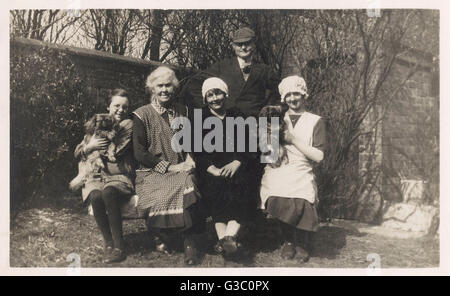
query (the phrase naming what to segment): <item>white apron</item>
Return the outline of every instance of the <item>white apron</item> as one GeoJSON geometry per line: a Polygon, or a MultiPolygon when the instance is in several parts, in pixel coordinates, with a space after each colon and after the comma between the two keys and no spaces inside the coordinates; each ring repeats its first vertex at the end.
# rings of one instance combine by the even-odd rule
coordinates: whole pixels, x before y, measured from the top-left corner
{"type": "MultiPolygon", "coordinates": [[[[293,145],[285,145],[289,162],[277,168],[273,168],[266,165],[263,177],[261,183],[261,189],[260,193],[261,201],[260,207],[264,210],[266,201],[270,196],[274,196],[290,198],[302,198],[314,204],[317,193],[317,186],[315,182],[311,164],[305,155],[301,152],[293,145]]],[[[321,117],[305,111],[301,116],[294,128],[287,112],[285,118],[288,129],[294,137],[311,146],[312,146],[313,134],[314,126],[321,117]]]]}

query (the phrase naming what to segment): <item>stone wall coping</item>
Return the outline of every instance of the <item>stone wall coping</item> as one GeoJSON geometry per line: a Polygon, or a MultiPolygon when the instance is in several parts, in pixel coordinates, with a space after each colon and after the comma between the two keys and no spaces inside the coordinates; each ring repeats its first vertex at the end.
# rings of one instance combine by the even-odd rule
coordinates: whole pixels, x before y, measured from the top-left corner
{"type": "Polygon", "coordinates": [[[10,46],[15,45],[21,46],[36,47],[47,47],[53,49],[66,52],[71,55],[81,56],[98,60],[111,61],[119,62],[128,64],[139,67],[149,68],[149,67],[153,68],[161,66],[166,66],[171,68],[176,71],[178,70],[191,71],[194,69],[188,68],[184,68],[159,62],[146,60],[130,57],[124,56],[103,51],[96,50],[77,47],[58,44],[51,43],[33,39],[15,37],[10,39],[10,46]]]}

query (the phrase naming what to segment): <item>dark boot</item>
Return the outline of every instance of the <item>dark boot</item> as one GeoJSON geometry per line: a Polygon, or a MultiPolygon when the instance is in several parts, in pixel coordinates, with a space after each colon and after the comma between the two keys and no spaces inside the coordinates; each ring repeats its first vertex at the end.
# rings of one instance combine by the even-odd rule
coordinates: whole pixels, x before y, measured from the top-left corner
{"type": "Polygon", "coordinates": [[[184,239],[184,260],[186,265],[190,266],[197,265],[199,260],[198,251],[195,242],[191,236],[190,235],[186,235],[184,239]]]}
{"type": "Polygon", "coordinates": [[[284,243],[281,249],[281,257],[286,260],[291,260],[295,257],[297,252],[296,249],[296,232],[295,228],[291,225],[281,222],[280,221],[280,226],[284,243]]]}
{"type": "Polygon", "coordinates": [[[114,248],[106,257],[104,261],[104,262],[108,264],[117,262],[121,262],[125,260],[127,256],[124,250],[116,248],[114,248]]]}
{"type": "Polygon", "coordinates": [[[164,229],[154,228],[149,225],[147,221],[146,220],[147,232],[148,234],[151,239],[152,240],[156,251],[162,253],[168,254],[172,253],[172,249],[170,247],[170,237],[171,237],[167,230],[164,229]]]}
{"type": "Polygon", "coordinates": [[[218,240],[216,244],[214,246],[214,251],[217,253],[215,254],[222,255],[224,253],[223,242],[224,244],[224,240],[223,238],[219,240],[218,240]]]}
{"type": "Polygon", "coordinates": [[[239,249],[241,246],[239,242],[238,243],[235,236],[225,236],[223,239],[223,243],[222,245],[224,250],[226,254],[227,255],[229,256],[236,253],[239,249]]]}
{"type": "Polygon", "coordinates": [[[292,242],[285,242],[281,249],[281,257],[286,260],[292,260],[296,255],[296,248],[292,242]]]}

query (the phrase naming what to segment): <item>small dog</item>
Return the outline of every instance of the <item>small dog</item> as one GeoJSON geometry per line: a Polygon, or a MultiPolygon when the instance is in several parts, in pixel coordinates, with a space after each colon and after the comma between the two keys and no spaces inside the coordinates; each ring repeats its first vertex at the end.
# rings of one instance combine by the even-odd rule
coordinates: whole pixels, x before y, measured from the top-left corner
{"type": "Polygon", "coordinates": [[[271,138],[272,132],[275,132],[270,124],[271,120],[270,118],[275,117],[279,118],[279,125],[278,136],[279,142],[278,157],[275,162],[270,162],[267,164],[273,168],[280,167],[282,163],[288,163],[288,156],[286,150],[284,146],[284,133],[286,128],[286,124],[284,120],[284,117],[287,110],[286,106],[279,105],[273,106],[269,105],[262,108],[259,114],[259,117],[267,117],[267,135],[261,135],[267,137],[267,151],[262,153],[264,155],[272,155],[275,150],[271,142],[271,138]]]}
{"type": "Polygon", "coordinates": [[[96,150],[90,153],[85,160],[81,160],[78,165],[79,174],[70,182],[69,186],[72,191],[75,191],[82,187],[88,178],[97,173],[105,167],[103,160],[103,158],[107,158],[111,162],[116,162],[115,154],[116,150],[116,145],[114,141],[118,131],[119,125],[118,121],[114,117],[113,115],[105,114],[95,114],[85,125],[85,130],[86,134],[83,140],[84,144],[88,144],[93,138],[101,138],[109,140],[109,147],[105,150],[96,150]]]}

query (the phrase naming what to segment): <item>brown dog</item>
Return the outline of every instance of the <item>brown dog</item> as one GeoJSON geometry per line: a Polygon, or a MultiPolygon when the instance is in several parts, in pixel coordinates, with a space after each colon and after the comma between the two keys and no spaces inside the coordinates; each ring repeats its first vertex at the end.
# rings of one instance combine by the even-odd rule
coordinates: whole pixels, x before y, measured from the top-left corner
{"type": "Polygon", "coordinates": [[[88,178],[101,171],[105,166],[102,159],[107,157],[110,162],[115,162],[116,160],[115,156],[116,148],[114,141],[119,128],[119,124],[113,115],[105,114],[95,114],[85,125],[85,130],[86,134],[83,140],[84,144],[88,144],[93,138],[102,138],[109,141],[109,147],[105,150],[96,150],[87,155],[87,159],[81,160],[78,166],[79,172],[77,176],[70,182],[69,186],[71,190],[75,191],[82,187],[88,178]]]}
{"type": "Polygon", "coordinates": [[[270,105],[262,108],[259,114],[259,117],[267,117],[267,135],[262,135],[267,137],[267,151],[262,153],[265,155],[271,155],[275,149],[271,141],[271,136],[272,132],[271,120],[270,118],[274,117],[279,118],[279,127],[278,134],[279,142],[278,157],[275,162],[269,162],[268,165],[274,168],[279,167],[283,163],[288,163],[288,158],[286,150],[284,147],[284,132],[286,128],[286,124],[284,121],[284,117],[287,110],[284,106],[278,105],[274,106],[270,105]]]}

